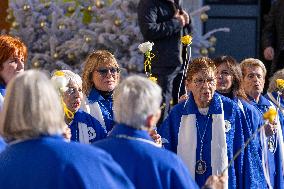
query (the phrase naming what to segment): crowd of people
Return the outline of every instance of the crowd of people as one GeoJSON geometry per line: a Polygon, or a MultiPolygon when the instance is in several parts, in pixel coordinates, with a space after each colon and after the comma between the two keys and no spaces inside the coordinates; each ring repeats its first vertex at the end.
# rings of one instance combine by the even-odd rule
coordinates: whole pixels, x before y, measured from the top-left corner
{"type": "Polygon", "coordinates": [[[188,68],[185,81],[186,93],[178,104],[174,106],[165,120],[158,124],[161,116],[162,88],[152,81],[141,76],[131,76],[120,82],[120,68],[115,58],[109,51],[103,50],[94,51],[86,58],[82,78],[70,70],[60,70],[52,73],[50,77],[41,71],[31,70],[24,71],[28,48],[18,39],[10,36],[0,36],[0,43],[4,53],[1,57],[1,113],[0,132],[1,136],[0,171],[0,186],[6,188],[75,188],[240,188],[284,188],[283,139],[282,128],[284,124],[283,107],[283,90],[276,81],[284,78],[284,70],[277,71],[270,81],[268,93],[263,96],[266,68],[260,60],[252,58],[245,59],[240,64],[231,56],[221,56],[214,59],[203,57],[193,59],[188,68]],[[277,115],[273,122],[264,121],[263,114],[271,108],[277,109],[277,115]]]}
{"type": "MultiPolygon", "coordinates": [[[[192,59],[185,73],[184,88],[185,93],[177,104],[171,108],[173,88],[181,84],[174,82],[183,69],[181,57],[180,38],[185,27],[190,27],[190,19],[187,12],[183,10],[179,0],[149,1],[140,1],[138,8],[138,22],[145,40],[155,41],[154,51],[156,56],[153,60],[152,73],[158,79],[156,83],[146,77],[135,75],[120,80],[120,66],[113,54],[106,50],[96,50],[87,56],[83,66],[82,77],[70,70],[58,70],[49,75],[39,70],[23,70],[27,61],[28,49],[20,39],[7,35],[0,35],[0,188],[20,189],[25,188],[157,188],[165,189],[170,188],[237,189],[241,188],[250,189],[266,188],[271,189],[284,189],[284,146],[283,142],[284,116],[284,69],[280,69],[279,62],[282,48],[273,49],[267,38],[264,53],[266,59],[278,58],[273,64],[273,75],[270,79],[268,92],[263,94],[267,70],[261,60],[249,57],[238,63],[232,56],[220,56],[213,59],[206,57],[192,59]]],[[[276,16],[270,12],[271,19],[276,16]]]]}

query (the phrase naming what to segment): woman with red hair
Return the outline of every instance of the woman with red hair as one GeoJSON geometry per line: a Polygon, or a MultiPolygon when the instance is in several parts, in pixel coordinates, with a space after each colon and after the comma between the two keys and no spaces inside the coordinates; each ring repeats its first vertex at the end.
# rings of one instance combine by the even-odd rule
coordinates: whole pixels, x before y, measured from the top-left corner
{"type": "MultiPolygon", "coordinates": [[[[1,112],[2,108],[6,91],[6,87],[10,80],[17,74],[24,71],[24,63],[26,62],[27,58],[27,48],[23,42],[22,42],[17,38],[7,35],[0,35],[0,110],[1,112]]],[[[5,143],[1,137],[0,135],[0,152],[4,149],[5,145],[5,143]]]]}
{"type": "Polygon", "coordinates": [[[17,74],[24,71],[24,63],[26,62],[27,58],[27,48],[24,43],[17,38],[7,35],[0,35],[0,111],[2,108],[3,102],[5,94],[5,90],[6,86],[11,79],[17,74]]]}

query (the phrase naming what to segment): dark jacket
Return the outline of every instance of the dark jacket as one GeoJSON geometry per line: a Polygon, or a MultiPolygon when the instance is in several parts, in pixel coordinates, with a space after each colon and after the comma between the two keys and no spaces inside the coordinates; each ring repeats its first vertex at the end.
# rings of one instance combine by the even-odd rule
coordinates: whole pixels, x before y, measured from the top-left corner
{"type": "Polygon", "coordinates": [[[284,0],[276,0],[272,5],[270,11],[268,15],[265,19],[265,23],[262,36],[262,44],[264,49],[270,46],[274,48],[275,52],[275,58],[274,62],[278,62],[278,57],[281,50],[284,51],[284,0]]]}
{"type": "Polygon", "coordinates": [[[181,50],[182,48],[180,39],[182,31],[182,27],[179,21],[173,17],[176,11],[172,2],[168,0],[140,0],[138,7],[138,21],[140,29],[145,41],[149,41],[154,42],[152,53],[156,54],[152,61],[152,70],[153,74],[158,73],[171,72],[176,68],[181,65],[181,50]]]}

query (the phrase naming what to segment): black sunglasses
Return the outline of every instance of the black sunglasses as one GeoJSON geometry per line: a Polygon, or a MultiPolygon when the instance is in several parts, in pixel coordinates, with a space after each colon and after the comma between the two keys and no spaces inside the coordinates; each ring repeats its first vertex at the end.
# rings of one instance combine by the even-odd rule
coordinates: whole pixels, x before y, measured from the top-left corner
{"type": "Polygon", "coordinates": [[[106,77],[109,72],[113,75],[115,75],[115,74],[120,72],[120,69],[118,68],[101,68],[96,70],[101,76],[106,77]]]}

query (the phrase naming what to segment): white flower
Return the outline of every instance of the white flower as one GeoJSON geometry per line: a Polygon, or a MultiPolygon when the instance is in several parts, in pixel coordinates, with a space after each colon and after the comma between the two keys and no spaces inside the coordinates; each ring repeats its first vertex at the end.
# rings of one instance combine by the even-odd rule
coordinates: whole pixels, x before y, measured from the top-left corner
{"type": "Polygon", "coordinates": [[[151,51],[154,44],[155,43],[151,42],[147,41],[147,42],[142,43],[138,46],[139,50],[143,53],[146,53],[147,51],[151,51]]]}
{"type": "Polygon", "coordinates": [[[65,87],[69,84],[68,83],[67,79],[63,76],[53,76],[51,79],[51,80],[53,84],[56,88],[58,90],[61,92],[64,92],[69,88],[65,87]]]}

